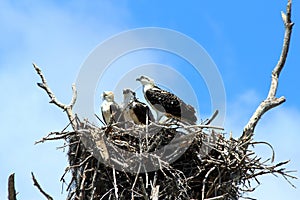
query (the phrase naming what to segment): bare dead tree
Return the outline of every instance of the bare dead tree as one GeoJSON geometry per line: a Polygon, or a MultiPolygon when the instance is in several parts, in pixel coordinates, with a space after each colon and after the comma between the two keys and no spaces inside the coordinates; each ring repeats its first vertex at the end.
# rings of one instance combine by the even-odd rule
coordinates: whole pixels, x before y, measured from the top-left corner
{"type": "Polygon", "coordinates": [[[284,36],[283,45],[280,57],[277,64],[274,68],[272,72],[272,77],[269,91],[267,96],[265,100],[262,101],[244,128],[242,138],[247,139],[248,139],[252,138],[256,126],[260,119],[266,112],[275,107],[278,106],[284,102],[285,102],[285,97],[276,97],[276,94],[278,86],[278,80],[281,72],[285,64],[287,57],[289,49],[292,30],[294,24],[291,19],[292,4],[292,0],[288,0],[287,9],[286,8],[286,13],[282,12],[281,13],[281,14],[285,28],[285,32],[284,36]]]}
{"type": "MultiPolygon", "coordinates": [[[[72,86],[73,94],[70,104],[62,104],[55,96],[48,85],[44,75],[37,65],[33,64],[34,68],[41,79],[41,83],[37,83],[49,96],[50,102],[65,111],[72,127],[71,132],[65,128],[60,132],[51,132],[35,144],[51,140],[65,140],[66,144],[62,148],[68,148],[69,165],[66,169],[61,179],[65,183],[65,174],[71,173],[71,180],[67,183],[68,199],[72,200],[99,199],[143,199],[147,200],[170,199],[200,199],[204,200],[237,199],[243,196],[245,192],[251,193],[254,189],[253,180],[259,185],[258,177],[266,174],[281,175],[293,186],[290,180],[296,178],[284,167],[289,161],[273,164],[274,150],[270,159],[264,160],[253,151],[248,148],[249,145],[254,145],[264,144],[273,147],[265,142],[255,142],[253,137],[255,128],[262,115],[271,109],[285,102],[285,97],[276,97],[279,76],[284,66],[288,53],[293,24],[291,20],[291,11],[292,1],[288,0],[286,13],[281,12],[285,30],[283,46],[279,61],[273,70],[270,88],[267,97],[258,107],[245,127],[240,138],[236,139],[232,138],[226,139],[223,134],[214,131],[223,128],[210,126],[210,122],[214,119],[216,114],[202,124],[189,126],[176,122],[169,124],[155,124],[147,125],[147,130],[151,131],[160,130],[147,139],[141,139],[136,136],[145,132],[144,128],[137,126],[125,130],[117,124],[111,124],[101,127],[95,125],[86,120],[80,121],[73,112],[72,108],[76,102],[77,94],[75,85],[72,86]],[[113,155],[121,155],[117,148],[138,154],[142,152],[147,152],[152,161],[158,163],[159,167],[157,171],[141,173],[144,165],[139,164],[137,173],[129,173],[125,170],[118,170],[113,166],[106,163],[117,163],[125,168],[129,161],[122,158],[114,159],[113,155]],[[152,152],[169,144],[171,140],[175,140],[175,146],[177,145],[175,135],[182,134],[179,130],[189,133],[186,141],[191,140],[191,143],[180,143],[181,146],[189,145],[186,151],[173,163],[169,163],[152,154],[152,152]],[[86,136],[91,141],[94,149],[88,148],[82,143],[86,136]],[[211,149],[207,155],[200,157],[203,147],[211,149]],[[95,148],[99,154],[100,159],[95,158],[95,148]],[[109,142],[105,141],[105,136],[109,142]]],[[[34,184],[47,199],[53,199],[40,187],[32,173],[34,184]]],[[[15,197],[13,177],[9,182],[9,196],[15,197]]],[[[173,155],[179,155],[176,150],[173,155]]]]}

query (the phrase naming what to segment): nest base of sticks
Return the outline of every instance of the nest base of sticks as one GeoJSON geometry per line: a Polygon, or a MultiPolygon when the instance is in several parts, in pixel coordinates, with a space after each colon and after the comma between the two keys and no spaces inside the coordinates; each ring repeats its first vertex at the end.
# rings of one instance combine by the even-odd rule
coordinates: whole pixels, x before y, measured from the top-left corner
{"type": "Polygon", "coordinates": [[[60,139],[65,139],[69,148],[68,153],[69,164],[61,180],[68,183],[67,191],[69,192],[68,199],[151,199],[155,200],[162,199],[204,199],[208,200],[225,199],[237,199],[247,192],[252,192],[259,182],[256,177],[265,174],[280,174],[287,180],[294,177],[288,174],[283,167],[288,161],[275,164],[271,162],[273,157],[264,161],[251,150],[247,146],[259,144],[251,140],[227,138],[212,127],[204,125],[187,126],[179,123],[165,124],[151,124],[145,127],[131,124],[126,128],[121,124],[98,127],[86,121],[82,122],[77,119],[77,131],[52,132],[40,141],[60,139]],[[65,181],[65,176],[69,171],[72,177],[70,181],[65,181]]]}

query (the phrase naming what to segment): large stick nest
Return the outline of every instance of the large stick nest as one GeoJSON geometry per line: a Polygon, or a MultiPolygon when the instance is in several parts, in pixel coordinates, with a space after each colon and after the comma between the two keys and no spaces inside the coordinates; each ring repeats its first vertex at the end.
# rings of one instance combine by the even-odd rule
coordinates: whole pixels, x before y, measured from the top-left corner
{"type": "MultiPolygon", "coordinates": [[[[200,199],[204,200],[231,199],[237,199],[253,191],[256,186],[260,184],[257,178],[264,174],[282,175],[293,187],[288,178],[295,178],[283,167],[288,161],[273,164],[274,152],[271,146],[265,142],[253,142],[254,128],[264,113],[286,101],[284,97],[276,97],[279,75],[285,63],[288,52],[293,24],[291,20],[291,0],[288,0],[286,13],[281,13],[285,28],[284,41],[279,61],[273,70],[270,89],[267,97],[258,107],[244,128],[243,135],[237,139],[230,137],[226,139],[222,133],[214,131],[214,127],[204,126],[187,126],[181,123],[165,124],[158,124],[152,123],[148,126],[144,127],[133,125],[126,130],[122,124],[112,124],[102,127],[98,127],[86,121],[82,122],[74,117],[72,110],[77,95],[75,86],[72,87],[73,91],[72,100],[68,106],[58,101],[48,86],[45,78],[39,68],[33,64],[42,81],[38,86],[45,90],[53,103],[66,112],[74,131],[52,132],[40,141],[65,139],[66,143],[62,148],[69,147],[68,154],[69,164],[61,180],[68,185],[67,190],[69,192],[68,199],[74,200],[99,199],[151,199],[155,200],[162,199],[200,199]],[[271,147],[273,154],[269,159],[264,160],[253,151],[254,147],[259,144],[263,144],[271,147]],[[64,175],[71,172],[71,181],[66,181],[64,175]]],[[[14,196],[14,190],[10,196],[14,196]]]]}
{"type": "Polygon", "coordinates": [[[276,164],[272,164],[273,157],[264,161],[251,150],[247,146],[259,144],[250,140],[227,138],[222,134],[216,132],[208,126],[187,126],[179,123],[167,124],[150,124],[148,127],[133,125],[126,129],[117,124],[102,127],[98,127],[86,121],[82,123],[76,118],[77,130],[70,132],[65,131],[51,133],[42,140],[65,139],[69,148],[68,154],[69,164],[61,180],[65,182],[65,173],[71,172],[71,179],[68,183],[67,191],[69,192],[68,199],[237,199],[243,196],[245,192],[250,192],[254,190],[253,185],[259,184],[257,177],[264,174],[278,174],[286,178],[294,178],[283,167],[288,161],[276,164]],[[137,155],[133,158],[129,159],[126,153],[137,155]],[[140,137],[147,131],[147,137],[140,137]],[[148,170],[150,166],[155,171],[148,170]]]}

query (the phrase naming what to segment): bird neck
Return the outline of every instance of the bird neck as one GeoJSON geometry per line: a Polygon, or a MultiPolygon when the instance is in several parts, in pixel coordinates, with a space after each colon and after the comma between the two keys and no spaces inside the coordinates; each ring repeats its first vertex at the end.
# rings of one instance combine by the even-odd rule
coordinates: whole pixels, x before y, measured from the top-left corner
{"type": "Polygon", "coordinates": [[[130,103],[131,102],[133,98],[130,96],[125,96],[124,101],[125,106],[126,105],[130,103]]]}
{"type": "Polygon", "coordinates": [[[148,89],[152,89],[154,86],[154,85],[149,83],[149,84],[144,85],[143,88],[143,89],[145,93],[148,89]]]}

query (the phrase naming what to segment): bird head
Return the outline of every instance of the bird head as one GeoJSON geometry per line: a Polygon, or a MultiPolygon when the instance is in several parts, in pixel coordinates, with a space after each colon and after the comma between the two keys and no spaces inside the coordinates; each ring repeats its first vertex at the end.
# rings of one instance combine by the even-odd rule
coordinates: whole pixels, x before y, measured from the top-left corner
{"type": "Polygon", "coordinates": [[[123,90],[124,102],[129,102],[135,98],[136,97],[136,93],[130,89],[128,88],[123,90]]]}
{"type": "Polygon", "coordinates": [[[112,101],[114,101],[114,93],[111,91],[104,91],[102,95],[103,100],[112,101]]]}
{"type": "Polygon", "coordinates": [[[142,85],[154,85],[155,84],[154,80],[146,76],[141,75],[143,76],[141,76],[135,80],[141,82],[142,85]]]}

